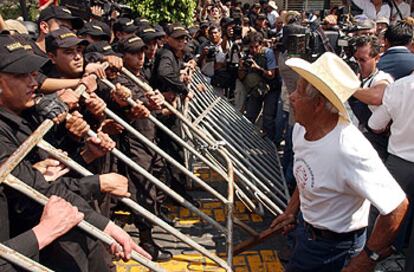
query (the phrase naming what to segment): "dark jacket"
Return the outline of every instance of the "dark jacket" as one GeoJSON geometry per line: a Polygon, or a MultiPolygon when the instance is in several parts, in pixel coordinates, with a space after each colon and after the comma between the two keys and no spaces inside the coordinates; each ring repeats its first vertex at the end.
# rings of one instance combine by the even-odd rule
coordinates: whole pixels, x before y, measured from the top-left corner
{"type": "Polygon", "coordinates": [[[378,69],[390,74],[393,76],[394,80],[397,80],[410,74],[414,69],[414,54],[410,52],[408,48],[402,47],[391,47],[382,55],[377,65],[378,69]]]}
{"type": "MultiPolygon", "coordinates": [[[[61,178],[51,183],[47,182],[41,173],[34,169],[31,165],[47,157],[35,147],[12,172],[12,174],[36,190],[47,196],[56,195],[61,197],[76,207],[85,214],[85,220],[102,230],[105,228],[109,220],[91,209],[87,202],[81,197],[71,191],[72,190],[78,193],[88,194],[87,192],[99,191],[99,180],[98,176],[92,176],[80,179],[68,178],[61,178]]],[[[9,215],[1,219],[0,230],[0,242],[6,241],[10,238],[29,230],[39,222],[40,217],[43,208],[38,204],[15,190],[5,186],[3,191],[7,198],[9,215]]],[[[35,122],[26,120],[0,107],[0,163],[4,162],[23,142],[33,131],[37,125],[35,122]]]]}
{"type": "Polygon", "coordinates": [[[182,65],[182,61],[178,58],[177,58],[172,50],[168,45],[164,45],[164,47],[159,50],[155,59],[153,75],[151,79],[151,85],[156,89],[158,89],[162,92],[166,92],[171,91],[177,94],[183,95],[187,95],[189,91],[187,87],[180,79],[180,70],[182,65]]]}

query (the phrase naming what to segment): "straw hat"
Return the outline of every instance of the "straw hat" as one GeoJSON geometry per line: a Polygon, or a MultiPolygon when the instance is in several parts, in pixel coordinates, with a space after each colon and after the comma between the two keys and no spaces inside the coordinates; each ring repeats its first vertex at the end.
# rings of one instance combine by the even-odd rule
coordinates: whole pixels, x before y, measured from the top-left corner
{"type": "Polygon", "coordinates": [[[340,116],[349,121],[349,116],[344,104],[348,99],[360,86],[360,82],[358,78],[348,65],[343,60],[333,53],[329,52],[326,52],[315,61],[312,63],[299,58],[292,58],[287,60],[286,64],[318,90],[328,99],[339,112],[340,116]]]}
{"type": "Polygon", "coordinates": [[[269,1],[268,3],[268,7],[269,5],[272,9],[277,10],[278,10],[278,6],[276,5],[275,1],[269,1]]]}

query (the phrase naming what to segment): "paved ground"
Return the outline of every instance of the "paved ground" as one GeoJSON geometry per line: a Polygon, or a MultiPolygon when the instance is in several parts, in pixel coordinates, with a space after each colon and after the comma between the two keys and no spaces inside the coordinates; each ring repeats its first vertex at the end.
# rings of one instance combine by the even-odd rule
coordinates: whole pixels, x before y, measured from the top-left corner
{"type": "MultiPolygon", "coordinates": [[[[167,271],[181,272],[188,271],[225,271],[218,267],[215,263],[199,254],[173,236],[156,227],[154,232],[157,243],[173,253],[174,257],[171,261],[161,264],[167,271]]],[[[176,228],[225,260],[225,237],[213,228],[191,213],[188,209],[169,206],[170,213],[170,217],[176,219],[176,228]]],[[[286,247],[284,237],[276,237],[267,241],[263,244],[232,258],[235,272],[283,271],[282,265],[278,257],[278,251],[286,247]]],[[[261,216],[250,213],[240,201],[236,201],[234,216],[246,223],[257,231],[264,230],[270,223],[273,218],[269,215],[261,216]]],[[[195,190],[190,193],[201,202],[201,210],[214,218],[219,222],[224,224],[225,220],[225,213],[222,204],[201,191],[195,190]]],[[[224,182],[219,181],[215,175],[203,170],[198,170],[199,174],[203,180],[209,180],[211,185],[221,191],[225,188],[224,182]]],[[[133,272],[148,271],[140,265],[132,261],[125,263],[121,261],[117,263],[117,272],[128,271],[133,272]]],[[[235,244],[250,237],[237,226],[235,228],[234,238],[235,244]]],[[[134,225],[126,225],[125,228],[132,236],[137,237],[137,233],[134,225]]]]}
{"type": "MultiPolygon", "coordinates": [[[[280,255],[285,255],[287,247],[287,243],[285,237],[277,236],[267,240],[262,244],[233,258],[233,266],[235,272],[279,272],[283,271],[283,265],[279,258],[280,255]]],[[[169,234],[157,227],[154,232],[154,236],[158,244],[162,246],[173,253],[174,257],[171,261],[161,264],[167,271],[180,272],[192,271],[205,272],[216,271],[220,272],[225,270],[219,268],[214,262],[204,257],[193,250],[173,236],[169,234]]],[[[223,235],[191,213],[188,209],[169,206],[170,213],[170,217],[176,220],[176,228],[196,241],[212,252],[225,259],[225,239],[223,235]]],[[[240,201],[236,201],[235,206],[235,216],[250,226],[257,231],[263,231],[270,223],[273,217],[268,214],[262,217],[248,211],[240,201]]],[[[201,191],[195,190],[190,193],[201,202],[201,210],[214,218],[221,223],[225,223],[225,215],[222,204],[201,191]]],[[[393,256],[379,264],[374,272],[400,272],[404,271],[405,256],[401,254],[393,256]]],[[[198,170],[198,174],[211,185],[220,191],[224,191],[226,185],[219,180],[217,176],[205,170],[198,170]]],[[[117,263],[117,272],[143,272],[148,270],[140,265],[132,261],[125,263],[121,261],[117,263]]],[[[234,237],[235,244],[250,237],[236,226],[234,237]]],[[[126,225],[125,228],[134,238],[138,236],[136,228],[132,225],[126,225]]]]}

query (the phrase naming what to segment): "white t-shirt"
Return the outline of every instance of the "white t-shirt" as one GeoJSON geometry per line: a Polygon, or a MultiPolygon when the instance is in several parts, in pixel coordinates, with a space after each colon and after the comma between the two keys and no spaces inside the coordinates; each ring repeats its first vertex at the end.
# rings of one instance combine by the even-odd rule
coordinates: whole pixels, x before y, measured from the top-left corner
{"type": "Polygon", "coordinates": [[[389,5],[384,3],[381,7],[380,11],[377,14],[377,12],[374,5],[373,4],[370,0],[352,0],[357,6],[363,10],[363,14],[364,14],[370,19],[375,21],[376,20],[381,17],[384,17],[390,19],[390,13],[391,11],[389,5]]]}
{"type": "Polygon", "coordinates": [[[340,233],[348,232],[366,227],[368,223],[369,208],[371,203],[383,214],[387,214],[394,210],[405,198],[405,194],[398,184],[385,167],[378,155],[367,139],[363,135],[354,125],[340,121],[335,128],[320,140],[314,141],[307,141],[304,137],[306,130],[301,125],[295,124],[292,137],[293,137],[294,164],[293,172],[297,182],[299,193],[301,211],[306,222],[318,228],[325,229],[340,233]]]}
{"type": "Polygon", "coordinates": [[[386,127],[392,119],[393,122],[391,126],[391,134],[389,139],[388,152],[399,157],[411,162],[414,162],[414,112],[414,75],[412,74],[394,82],[385,89],[382,104],[372,115],[368,123],[369,127],[375,130],[380,130],[386,127]]]}
{"type": "MultiPolygon", "coordinates": [[[[384,81],[388,82],[390,84],[394,82],[394,80],[391,74],[385,72],[380,70],[377,70],[372,77],[365,79],[362,80],[363,82],[362,88],[367,88],[376,86],[379,82],[384,81]]],[[[368,106],[372,113],[373,112],[374,112],[377,107],[379,106],[369,105],[368,106]]]]}

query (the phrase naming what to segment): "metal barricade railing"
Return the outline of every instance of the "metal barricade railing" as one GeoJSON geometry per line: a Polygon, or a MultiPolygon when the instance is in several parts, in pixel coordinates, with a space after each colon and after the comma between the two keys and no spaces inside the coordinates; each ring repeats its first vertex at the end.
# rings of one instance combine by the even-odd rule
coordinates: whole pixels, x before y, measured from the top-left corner
{"type": "MultiPolygon", "coordinates": [[[[158,217],[130,199],[124,197],[119,200],[139,214],[143,216],[151,222],[159,226],[167,232],[171,234],[191,247],[212,260],[227,270],[228,267],[226,262],[217,256],[213,254],[205,248],[190,238],[186,236],[173,227],[168,224],[160,219],[158,217]]],[[[45,151],[49,154],[49,155],[65,164],[65,165],[74,170],[80,174],[84,176],[89,176],[94,174],[77,163],[69,157],[63,152],[59,151],[47,142],[43,140],[37,146],[45,151]]]]}
{"type": "Polygon", "coordinates": [[[0,243],[0,258],[1,258],[26,270],[34,272],[51,272],[54,270],[51,270],[44,266],[36,262],[20,253],[0,243]]]}
{"type": "MultiPolygon", "coordinates": [[[[226,167],[221,169],[214,165],[209,165],[227,181],[228,187],[227,189],[228,193],[226,207],[226,231],[221,230],[226,234],[227,262],[230,268],[232,264],[233,244],[232,237],[233,239],[233,212],[234,190],[233,164],[224,148],[218,146],[216,141],[209,135],[208,135],[198,126],[193,125],[184,115],[168,102],[164,101],[163,106],[175,115],[182,123],[185,126],[193,132],[195,137],[204,142],[210,147],[218,147],[215,156],[220,156],[224,160],[226,167]],[[225,175],[223,171],[227,167],[227,175],[225,175]]],[[[122,68],[122,73],[129,78],[145,92],[149,92],[153,91],[152,87],[138,78],[125,68],[122,68]]],[[[187,149],[195,155],[197,156],[197,152],[187,149]]],[[[179,143],[182,145],[185,147],[182,142],[179,143]]],[[[173,135],[172,138],[177,140],[173,135]]]]}
{"type": "Polygon", "coordinates": [[[223,139],[226,143],[225,148],[229,151],[229,156],[235,164],[235,174],[240,179],[237,181],[252,190],[258,201],[264,205],[269,211],[276,215],[281,213],[286,206],[290,196],[282,173],[276,148],[271,141],[265,139],[258,134],[254,125],[225,100],[214,93],[212,86],[207,83],[203,75],[197,71],[193,77],[192,88],[196,94],[190,105],[190,110],[189,115],[193,118],[194,122],[201,125],[219,141],[223,139]],[[200,92],[197,87],[201,83],[206,91],[200,92]]]}
{"type": "MultiPolygon", "coordinates": [[[[106,108],[105,113],[110,117],[123,126],[130,132],[145,144],[159,153],[168,161],[172,163],[194,180],[199,183],[202,187],[215,196],[227,206],[227,229],[204,213],[145,170],[117,149],[113,149],[111,152],[128,166],[139,173],[162,190],[179,203],[193,212],[225,234],[226,238],[228,257],[227,264],[218,257],[213,255],[204,248],[179,232],[141,207],[136,203],[129,199],[124,199],[120,200],[135,211],[157,224],[201,253],[209,258],[228,271],[232,271],[231,267],[232,255],[232,234],[233,184],[232,164],[228,159],[227,164],[229,170],[227,176],[223,170],[214,165],[207,159],[173,133],[155,118],[150,118],[157,126],[167,132],[172,138],[180,143],[191,152],[226,178],[229,182],[229,195],[227,200],[212,188],[169,156],[114,113],[106,108]]],[[[42,138],[53,125],[52,121],[46,120],[32,136],[30,140],[25,142],[8,160],[0,169],[0,178],[5,178],[10,179],[9,175],[13,169],[27,154],[38,142],[44,142],[40,146],[45,149],[46,145],[42,138]]],[[[155,271],[162,271],[159,267],[138,258],[138,256],[133,255],[138,262],[155,271]]],[[[77,88],[77,92],[86,98],[89,96],[85,91],[85,87],[77,88]]],[[[94,132],[89,129],[88,136],[97,136],[94,132]]],[[[129,100],[130,104],[134,105],[135,101],[129,100]]],[[[67,117],[71,116],[68,113],[67,117]]]]}

